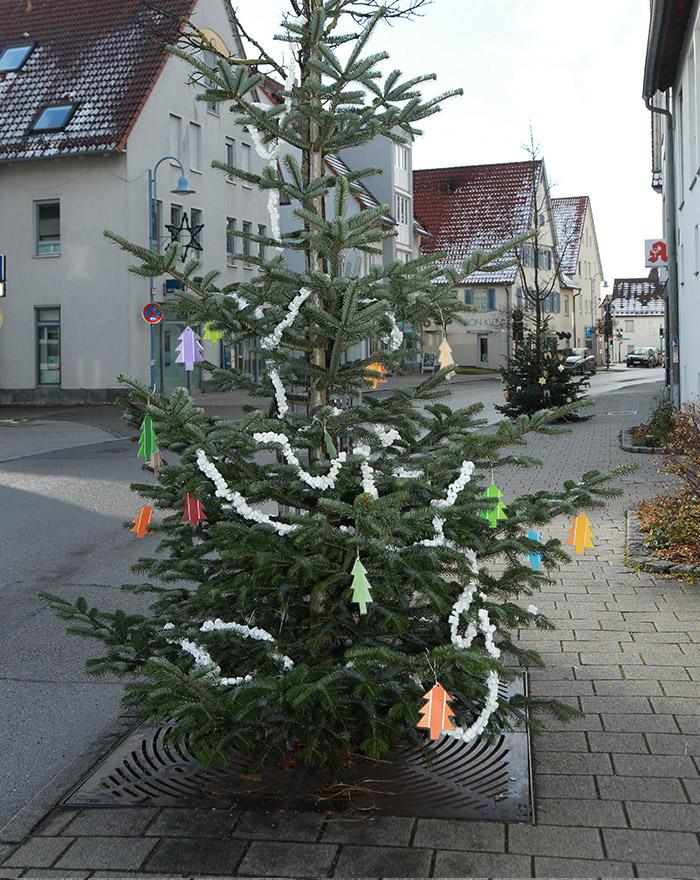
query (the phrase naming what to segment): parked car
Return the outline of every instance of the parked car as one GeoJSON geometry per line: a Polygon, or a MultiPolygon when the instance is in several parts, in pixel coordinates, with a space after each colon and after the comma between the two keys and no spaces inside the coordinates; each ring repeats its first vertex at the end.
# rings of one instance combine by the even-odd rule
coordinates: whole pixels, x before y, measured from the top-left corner
{"type": "Polygon", "coordinates": [[[656,350],[651,347],[634,348],[627,356],[626,363],[627,367],[638,366],[653,367],[658,365],[656,350]]]}
{"type": "Polygon", "coordinates": [[[570,355],[565,359],[564,364],[567,369],[571,369],[575,373],[579,373],[583,375],[587,373],[595,374],[597,367],[595,358],[590,349],[584,348],[573,348],[570,355]]]}

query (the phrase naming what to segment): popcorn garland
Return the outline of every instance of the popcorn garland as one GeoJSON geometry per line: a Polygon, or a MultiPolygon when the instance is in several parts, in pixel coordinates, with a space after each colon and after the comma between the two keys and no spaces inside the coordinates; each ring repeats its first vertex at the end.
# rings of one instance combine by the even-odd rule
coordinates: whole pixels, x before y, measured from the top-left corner
{"type": "Polygon", "coordinates": [[[280,418],[283,418],[289,410],[289,407],[284,386],[282,382],[281,378],[277,369],[271,366],[271,362],[268,361],[266,365],[268,368],[268,374],[274,387],[278,413],[280,418]]]}
{"type": "Polygon", "coordinates": [[[280,322],[272,333],[265,337],[260,342],[260,347],[266,350],[272,350],[278,347],[282,337],[283,331],[292,325],[298,314],[301,306],[306,299],[312,294],[311,290],[307,288],[301,288],[300,292],[296,295],[290,303],[286,317],[280,322]]]}
{"type": "Polygon", "coordinates": [[[255,441],[262,444],[274,443],[281,446],[283,455],[286,460],[296,471],[300,479],[312,488],[322,491],[334,487],[338,476],[347,457],[343,451],[332,462],[329,473],[325,475],[313,475],[304,470],[293,450],[288,438],[284,434],[272,432],[259,432],[252,435],[255,441]]]}
{"type": "MultiPolygon", "coordinates": [[[[218,619],[205,621],[200,628],[200,632],[227,631],[232,631],[245,638],[268,642],[276,645],[276,641],[271,634],[259,627],[252,627],[234,622],[225,622],[218,618],[218,619]]],[[[276,660],[281,662],[285,671],[290,671],[295,665],[291,658],[274,650],[271,655],[276,660]]]]}
{"type": "Polygon", "coordinates": [[[395,319],[395,315],[391,312],[387,312],[387,316],[392,326],[388,336],[382,337],[382,341],[391,351],[395,351],[401,347],[403,340],[403,331],[398,326],[395,319]]]}

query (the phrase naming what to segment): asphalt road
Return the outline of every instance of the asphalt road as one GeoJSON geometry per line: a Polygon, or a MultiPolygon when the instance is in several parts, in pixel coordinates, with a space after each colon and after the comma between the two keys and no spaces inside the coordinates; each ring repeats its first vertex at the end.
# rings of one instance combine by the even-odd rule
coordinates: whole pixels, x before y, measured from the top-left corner
{"type": "MultiPolygon", "coordinates": [[[[40,439],[38,423],[11,442],[11,427],[0,436],[0,539],[2,546],[0,578],[0,827],[112,724],[118,714],[122,685],[114,680],[89,678],[84,671],[84,660],[99,653],[100,644],[65,635],[65,626],[36,595],[41,589],[72,599],[81,595],[100,608],[137,608],[142,600],[120,592],[119,585],[135,578],[129,567],[152,547],[121,526],[134,517],[140,505],[128,485],[144,477],[130,431],[121,423],[119,406],[97,407],[0,407],[0,419],[29,418],[40,421],[46,429],[40,439]],[[84,434],[90,444],[77,445],[66,425],[70,422],[97,432],[84,434]],[[30,439],[46,451],[32,454],[30,439]],[[25,436],[25,448],[16,440],[25,436]],[[93,435],[104,441],[92,443],[93,435]]],[[[501,418],[493,407],[503,400],[499,376],[481,376],[454,383],[451,405],[460,407],[480,400],[484,405],[484,416],[490,424],[501,418]]],[[[625,386],[661,381],[663,368],[647,370],[616,367],[592,377],[590,394],[597,397],[625,386]]],[[[217,399],[206,404],[209,411],[239,419],[240,402],[217,399]]]]}

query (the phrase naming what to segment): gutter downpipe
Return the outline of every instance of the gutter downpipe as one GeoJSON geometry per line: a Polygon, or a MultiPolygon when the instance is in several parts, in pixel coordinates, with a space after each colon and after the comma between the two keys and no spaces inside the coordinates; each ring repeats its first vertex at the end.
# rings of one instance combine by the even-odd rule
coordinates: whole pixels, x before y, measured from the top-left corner
{"type": "MultiPolygon", "coordinates": [[[[671,110],[652,106],[653,97],[645,97],[645,104],[652,113],[658,113],[666,117],[666,176],[668,183],[664,185],[665,205],[665,233],[668,255],[667,312],[668,331],[666,341],[666,358],[667,362],[670,400],[675,408],[680,407],[680,381],[679,358],[680,350],[679,333],[678,283],[677,260],[676,200],[675,165],[674,121],[671,110]]],[[[667,91],[666,96],[667,108],[669,103],[669,96],[667,91]]]]}

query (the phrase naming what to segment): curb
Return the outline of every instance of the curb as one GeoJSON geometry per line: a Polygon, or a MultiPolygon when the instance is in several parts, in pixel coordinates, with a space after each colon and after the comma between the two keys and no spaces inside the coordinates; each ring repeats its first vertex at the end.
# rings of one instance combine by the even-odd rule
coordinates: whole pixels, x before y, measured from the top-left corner
{"type": "Polygon", "coordinates": [[[102,761],[105,756],[140,723],[135,716],[120,715],[96,738],[92,744],[60,771],[23,807],[0,829],[0,845],[16,845],[26,838],[38,823],[57,805],[59,800],[71,790],[102,761]]]}
{"type": "Polygon", "coordinates": [[[629,567],[640,568],[646,571],[664,574],[693,575],[700,578],[700,566],[694,565],[677,563],[667,560],[660,559],[647,553],[644,543],[644,536],[639,526],[639,521],[635,511],[629,509],[626,513],[626,551],[625,564],[629,567]]]}
{"type": "Polygon", "coordinates": [[[663,454],[665,450],[665,447],[649,447],[633,445],[631,441],[633,429],[631,428],[622,429],[621,446],[623,450],[631,453],[652,454],[663,454]]]}

